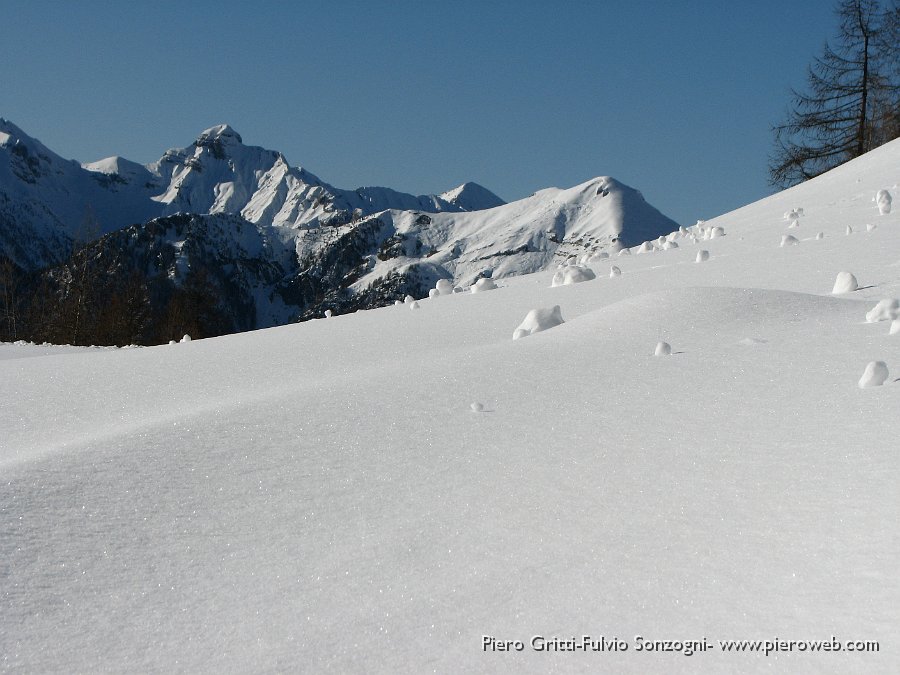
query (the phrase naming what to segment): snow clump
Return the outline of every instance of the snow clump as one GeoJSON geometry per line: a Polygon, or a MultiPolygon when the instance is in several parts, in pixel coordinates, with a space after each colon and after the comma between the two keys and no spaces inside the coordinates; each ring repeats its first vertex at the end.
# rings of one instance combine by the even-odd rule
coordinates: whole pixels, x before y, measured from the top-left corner
{"type": "Polygon", "coordinates": [[[530,310],[522,322],[515,331],[513,335],[514,340],[540,332],[564,323],[559,305],[556,305],[551,308],[539,308],[530,310]]]}
{"type": "Polygon", "coordinates": [[[840,272],[837,276],[833,287],[832,294],[837,294],[848,293],[856,291],[859,287],[857,278],[851,272],[840,272]]]}
{"type": "Polygon", "coordinates": [[[824,238],[824,233],[822,232],[820,232],[816,234],[815,239],[818,240],[823,240],[824,238]]]}
{"type": "Polygon", "coordinates": [[[892,197],[888,190],[882,189],[876,194],[875,201],[881,215],[886,215],[890,214],[891,210],[892,197]]]}
{"type": "Polygon", "coordinates": [[[437,281],[435,289],[441,295],[451,295],[453,292],[453,284],[451,280],[445,279],[441,279],[437,281]]]}
{"type": "Polygon", "coordinates": [[[497,289],[496,283],[490,278],[479,278],[471,288],[471,292],[474,293],[483,292],[491,290],[497,289]]]}
{"type": "Polygon", "coordinates": [[[330,318],[333,316],[333,312],[331,309],[327,309],[324,313],[325,318],[330,318]]]}
{"type": "Polygon", "coordinates": [[[900,334],[900,318],[892,320],[889,331],[889,335],[893,335],[900,334]]]}
{"type": "Polygon", "coordinates": [[[479,402],[473,402],[470,406],[471,411],[474,412],[478,413],[483,412],[484,408],[483,404],[479,402]]]}
{"type": "Polygon", "coordinates": [[[883,385],[889,376],[889,372],[886,363],[882,361],[871,361],[867,366],[857,385],[861,388],[868,388],[883,385]]]}
{"type": "Polygon", "coordinates": [[[700,263],[709,260],[709,250],[701,250],[697,252],[695,260],[696,263],[700,263]]]}
{"type": "Polygon", "coordinates": [[[724,228],[720,227],[721,226],[717,226],[710,229],[709,233],[708,238],[711,239],[717,238],[725,235],[724,228]]]}
{"type": "Polygon", "coordinates": [[[607,259],[609,258],[609,254],[605,251],[601,251],[596,253],[595,253],[589,257],[589,261],[593,261],[607,259]]]}
{"type": "Polygon", "coordinates": [[[870,323],[874,323],[888,320],[892,321],[900,317],[900,302],[896,299],[883,299],[877,303],[875,307],[866,314],[866,321],[870,323]]]}
{"type": "Polygon", "coordinates": [[[595,279],[596,275],[590,268],[578,266],[567,266],[557,271],[552,278],[551,287],[569,285],[595,279]]]}
{"type": "Polygon", "coordinates": [[[618,254],[620,257],[628,255],[631,255],[631,250],[628,248],[622,248],[619,252],[618,254]]]}
{"type": "Polygon", "coordinates": [[[191,341],[191,338],[189,334],[185,334],[180,341],[182,343],[186,343],[191,341]]]}
{"type": "Polygon", "coordinates": [[[418,301],[413,300],[413,302],[409,303],[409,307],[413,310],[421,308],[420,307],[420,303],[419,305],[418,301]]]}
{"type": "Polygon", "coordinates": [[[657,344],[654,352],[655,356],[666,356],[671,355],[672,349],[669,343],[660,340],[657,344]]]}
{"type": "Polygon", "coordinates": [[[678,243],[674,241],[668,241],[663,245],[663,249],[666,250],[678,249],[679,247],[678,243]]]}
{"type": "Polygon", "coordinates": [[[612,266],[610,270],[610,275],[609,273],[610,278],[616,277],[621,275],[621,270],[620,268],[616,266],[612,266]]]}
{"type": "Polygon", "coordinates": [[[853,232],[853,230],[851,226],[849,224],[846,228],[845,233],[847,235],[851,235],[853,232]]]}
{"type": "Polygon", "coordinates": [[[780,247],[784,247],[799,244],[799,240],[792,235],[782,235],[780,247]]]}

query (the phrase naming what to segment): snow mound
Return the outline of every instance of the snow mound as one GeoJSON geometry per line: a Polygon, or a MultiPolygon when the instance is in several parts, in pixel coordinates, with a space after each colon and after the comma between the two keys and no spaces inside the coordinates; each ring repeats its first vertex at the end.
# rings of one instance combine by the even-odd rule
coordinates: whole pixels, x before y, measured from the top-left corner
{"type": "Polygon", "coordinates": [[[612,266],[610,270],[610,275],[609,273],[610,278],[616,277],[621,275],[621,269],[617,266],[612,266]]]}
{"type": "Polygon", "coordinates": [[[889,372],[886,363],[882,361],[872,361],[867,366],[857,385],[861,388],[868,388],[883,385],[889,376],[889,372]]]}
{"type": "Polygon", "coordinates": [[[639,254],[643,253],[652,252],[656,250],[654,244],[648,241],[641,244],[638,248],[637,253],[639,254]]]}
{"type": "Polygon", "coordinates": [[[559,305],[556,305],[551,308],[538,308],[530,310],[522,322],[515,331],[513,335],[514,340],[540,332],[564,323],[559,305]]]}
{"type": "Polygon", "coordinates": [[[182,343],[186,343],[191,341],[191,336],[187,334],[185,334],[180,341],[182,343]]]}
{"type": "Polygon", "coordinates": [[[484,408],[483,404],[479,402],[471,402],[470,407],[471,411],[476,413],[483,412],[484,408]]]}
{"type": "Polygon", "coordinates": [[[488,291],[497,289],[496,283],[490,278],[481,278],[475,282],[471,288],[471,293],[476,293],[488,291]]]}
{"type": "Polygon", "coordinates": [[[721,237],[725,235],[725,231],[723,227],[719,226],[714,226],[716,227],[711,228],[709,232],[708,238],[713,239],[721,237]]]}
{"type": "Polygon", "coordinates": [[[891,211],[892,197],[888,190],[882,189],[876,194],[875,201],[881,215],[888,215],[891,211]]]}
{"type": "Polygon", "coordinates": [[[435,290],[437,290],[440,295],[451,295],[453,292],[453,284],[451,280],[447,279],[441,279],[436,282],[435,290]]]}
{"type": "Polygon", "coordinates": [[[883,299],[877,303],[875,307],[866,314],[866,322],[873,323],[889,320],[894,320],[900,317],[900,302],[896,299],[883,299]]]}
{"type": "Polygon", "coordinates": [[[783,247],[795,245],[799,244],[799,240],[792,235],[782,235],[780,246],[783,247]]]}
{"type": "Polygon", "coordinates": [[[671,355],[672,349],[669,343],[662,341],[657,343],[654,354],[656,356],[664,356],[671,355]]]}
{"type": "Polygon", "coordinates": [[[710,255],[708,250],[701,250],[697,252],[695,260],[696,263],[704,262],[709,260],[710,255]]]}
{"type": "Polygon", "coordinates": [[[837,276],[833,287],[832,294],[837,294],[848,293],[856,291],[859,287],[858,281],[854,274],[847,272],[840,272],[837,276]]]}
{"type": "Polygon", "coordinates": [[[574,284],[595,279],[596,275],[590,268],[574,265],[567,266],[557,271],[552,278],[551,287],[555,287],[574,284]]]}
{"type": "Polygon", "coordinates": [[[673,241],[668,241],[663,245],[663,249],[666,250],[678,249],[679,248],[679,244],[677,242],[673,241]]]}
{"type": "Polygon", "coordinates": [[[414,302],[415,298],[414,297],[410,295],[406,295],[404,299],[404,303],[406,304],[410,304],[414,302]]]}
{"type": "Polygon", "coordinates": [[[618,256],[620,257],[632,255],[631,250],[627,248],[624,248],[619,251],[618,256]]]}

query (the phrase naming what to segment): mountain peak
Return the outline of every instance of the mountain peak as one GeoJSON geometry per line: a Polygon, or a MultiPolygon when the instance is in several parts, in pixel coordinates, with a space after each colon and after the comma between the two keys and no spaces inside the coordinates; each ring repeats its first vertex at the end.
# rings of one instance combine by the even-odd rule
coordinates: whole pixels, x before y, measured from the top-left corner
{"type": "Polygon", "coordinates": [[[196,146],[206,146],[214,144],[227,145],[237,145],[242,144],[242,138],[229,124],[219,124],[205,130],[200,134],[195,142],[196,146]]]}
{"type": "Polygon", "coordinates": [[[470,181],[445,192],[440,195],[441,198],[450,203],[454,204],[467,211],[481,210],[500,206],[506,203],[499,197],[479,184],[470,181]]]}

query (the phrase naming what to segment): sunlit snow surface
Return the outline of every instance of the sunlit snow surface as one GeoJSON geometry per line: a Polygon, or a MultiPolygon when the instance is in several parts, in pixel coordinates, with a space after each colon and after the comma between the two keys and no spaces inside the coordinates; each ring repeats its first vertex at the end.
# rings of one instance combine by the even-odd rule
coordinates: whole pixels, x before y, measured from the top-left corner
{"type": "Polygon", "coordinates": [[[523,672],[896,672],[900,667],[900,542],[899,341],[887,321],[865,321],[879,300],[900,297],[900,212],[881,215],[873,198],[881,188],[898,195],[900,141],[815,181],[706,223],[725,235],[635,256],[615,257],[623,276],[609,279],[610,258],[590,261],[595,280],[551,288],[552,271],[504,280],[497,291],[422,299],[417,312],[398,306],[223,338],[128,351],[0,346],[0,669],[32,672],[523,672]],[[684,654],[635,652],[635,635],[650,639],[879,640],[879,653],[684,654]],[[535,653],[526,645],[532,636],[618,638],[633,646],[625,653],[535,653]],[[509,337],[530,309],[560,305],[565,323],[514,342],[509,337]],[[884,361],[892,374],[883,386],[860,389],[857,381],[871,361],[884,361]],[[527,642],[522,653],[483,652],[483,635],[527,642]],[[787,210],[803,208],[795,246],[780,247],[787,210]],[[835,277],[851,269],[861,289],[834,297],[835,277]],[[653,356],[661,339],[671,345],[671,356],[653,356]],[[693,262],[701,246],[711,257],[700,266],[693,262]]]}

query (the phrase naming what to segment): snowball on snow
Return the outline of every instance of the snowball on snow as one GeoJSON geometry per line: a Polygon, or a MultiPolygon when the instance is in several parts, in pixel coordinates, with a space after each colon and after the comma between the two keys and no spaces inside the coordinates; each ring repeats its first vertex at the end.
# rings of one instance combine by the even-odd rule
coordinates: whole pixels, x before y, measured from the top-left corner
{"type": "Polygon", "coordinates": [[[891,211],[892,197],[888,190],[882,188],[876,195],[875,199],[880,215],[888,215],[891,211]]]}
{"type": "Polygon", "coordinates": [[[679,247],[678,243],[674,241],[667,241],[663,246],[664,250],[667,250],[678,249],[679,247]]]}
{"type": "Polygon", "coordinates": [[[832,294],[837,294],[848,293],[856,291],[859,287],[857,278],[851,272],[840,272],[837,276],[833,287],[832,294]]]}
{"type": "Polygon", "coordinates": [[[545,330],[564,323],[559,305],[556,305],[551,308],[540,308],[530,310],[513,335],[514,340],[545,330]]]}
{"type": "Polygon", "coordinates": [[[642,253],[651,252],[656,250],[652,242],[647,241],[640,245],[636,253],[642,253]]]}
{"type": "MultiPolygon", "coordinates": [[[[172,345],[173,344],[177,344],[177,341],[173,339],[174,340],[170,340],[168,344],[172,345]]],[[[16,344],[18,344],[17,342],[16,344]]]]}
{"type": "Polygon", "coordinates": [[[610,270],[610,275],[609,273],[610,278],[617,277],[615,276],[620,276],[622,272],[621,272],[620,268],[616,266],[612,266],[610,270]]]}
{"type": "Polygon", "coordinates": [[[586,281],[592,280],[597,276],[590,268],[578,266],[568,266],[557,271],[552,278],[551,287],[569,285],[586,281]]]}
{"type": "Polygon", "coordinates": [[[799,226],[799,220],[795,219],[790,221],[789,228],[798,228],[799,226]]]}
{"type": "Polygon", "coordinates": [[[327,309],[326,311],[325,309],[324,315],[326,318],[330,318],[333,316],[333,312],[331,309],[327,309]]]}
{"type": "Polygon", "coordinates": [[[799,244],[799,240],[795,237],[791,235],[783,235],[781,239],[781,247],[789,246],[799,244]]]}
{"type": "Polygon", "coordinates": [[[892,320],[889,331],[889,335],[900,334],[900,318],[892,320]]]}
{"type": "Polygon", "coordinates": [[[709,251],[705,250],[701,250],[697,252],[695,260],[696,263],[704,262],[709,260],[709,251]]]}
{"type": "Polygon", "coordinates": [[[866,314],[866,321],[870,323],[897,319],[900,315],[900,302],[896,299],[883,299],[877,303],[875,307],[866,314]]]}
{"type": "Polygon", "coordinates": [[[429,298],[433,298],[439,296],[441,292],[437,290],[437,288],[434,288],[429,290],[429,298]]]}
{"type": "Polygon", "coordinates": [[[889,372],[886,363],[882,361],[872,361],[867,366],[857,385],[861,388],[865,388],[878,386],[882,386],[889,376],[889,372]]]}
{"type": "Polygon", "coordinates": [[[483,404],[479,402],[473,402],[470,406],[471,411],[476,412],[481,412],[485,409],[484,408],[483,404]]]}
{"type": "Polygon", "coordinates": [[[406,295],[404,299],[404,303],[406,304],[410,304],[414,302],[416,300],[410,295],[406,295]]]}
{"type": "Polygon", "coordinates": [[[846,228],[846,232],[845,230],[846,235],[849,235],[853,233],[853,231],[852,227],[848,225],[846,228]]]}
{"type": "Polygon", "coordinates": [[[820,232],[816,234],[815,238],[816,240],[820,240],[824,239],[824,233],[822,232],[820,232]]]}
{"type": "Polygon", "coordinates": [[[668,342],[661,341],[656,344],[655,353],[654,351],[655,356],[664,356],[671,355],[672,351],[671,347],[668,342]]]}
{"type": "Polygon", "coordinates": [[[192,340],[191,339],[190,335],[186,334],[185,334],[180,341],[182,343],[190,342],[192,340]]]}
{"type": "Polygon", "coordinates": [[[497,287],[496,283],[490,278],[482,278],[477,280],[471,288],[471,292],[474,293],[482,292],[496,289],[497,287]]]}
{"type": "Polygon", "coordinates": [[[631,250],[628,248],[622,248],[619,252],[618,254],[620,257],[623,256],[631,255],[631,250]]]}
{"type": "Polygon", "coordinates": [[[436,284],[435,290],[437,290],[439,294],[444,295],[449,295],[453,293],[453,284],[451,280],[445,279],[439,279],[436,284]]]}
{"type": "Polygon", "coordinates": [[[723,227],[717,226],[711,229],[709,234],[709,238],[712,239],[724,236],[725,232],[723,227]]]}
{"type": "Polygon", "coordinates": [[[395,306],[401,306],[404,304],[403,301],[397,300],[395,300],[394,303],[395,306]]]}

